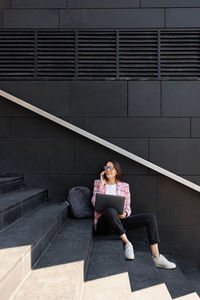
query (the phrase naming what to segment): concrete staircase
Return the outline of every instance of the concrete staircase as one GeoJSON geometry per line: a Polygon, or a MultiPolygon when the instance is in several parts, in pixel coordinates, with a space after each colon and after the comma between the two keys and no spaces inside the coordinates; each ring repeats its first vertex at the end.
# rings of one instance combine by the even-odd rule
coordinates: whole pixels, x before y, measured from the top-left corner
{"type": "Polygon", "coordinates": [[[68,206],[56,203],[47,202],[47,190],[39,188],[27,188],[23,186],[23,176],[0,176],[0,214],[1,218],[0,229],[0,286],[0,299],[3,300],[9,299],[15,290],[29,273],[36,262],[48,245],[50,241],[56,234],[66,220],[68,215],[68,206]]]}
{"type": "Polygon", "coordinates": [[[136,260],[126,262],[121,241],[114,236],[102,237],[93,235],[93,219],[68,219],[68,205],[48,202],[47,191],[43,189],[23,187],[23,180],[22,176],[6,177],[0,177],[0,208],[1,216],[0,249],[0,300],[15,299],[35,299],[96,300],[100,299],[111,300],[125,299],[140,300],[168,300],[172,299],[187,300],[194,300],[199,298],[180,269],[166,270],[156,268],[149,252],[144,246],[138,243],[134,243],[136,260]]]}
{"type": "MultiPolygon", "coordinates": [[[[94,300],[104,299],[157,300],[163,299],[164,300],[176,299],[185,300],[199,299],[199,297],[192,287],[179,267],[173,270],[168,270],[156,268],[151,256],[149,249],[145,249],[145,243],[144,245],[137,241],[133,242],[135,251],[135,260],[131,261],[126,261],[124,258],[124,251],[121,241],[111,236],[106,237],[96,236],[94,239],[92,252],[89,259],[89,264],[86,281],[84,287],[84,291],[82,300],[90,299],[90,293],[95,295],[94,300]],[[103,293],[104,297],[102,298],[101,297],[103,293]]],[[[173,260],[166,254],[165,256],[173,260]]]]}

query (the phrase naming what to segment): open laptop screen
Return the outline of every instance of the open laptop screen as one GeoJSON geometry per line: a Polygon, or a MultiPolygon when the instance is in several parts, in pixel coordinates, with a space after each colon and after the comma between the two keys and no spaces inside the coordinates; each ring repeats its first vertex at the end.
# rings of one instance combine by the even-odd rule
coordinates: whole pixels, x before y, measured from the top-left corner
{"type": "Polygon", "coordinates": [[[125,199],[125,197],[121,196],[112,195],[104,194],[97,193],[96,196],[95,207],[95,211],[96,211],[100,213],[106,208],[111,207],[117,210],[118,214],[123,214],[124,205],[125,199]]]}

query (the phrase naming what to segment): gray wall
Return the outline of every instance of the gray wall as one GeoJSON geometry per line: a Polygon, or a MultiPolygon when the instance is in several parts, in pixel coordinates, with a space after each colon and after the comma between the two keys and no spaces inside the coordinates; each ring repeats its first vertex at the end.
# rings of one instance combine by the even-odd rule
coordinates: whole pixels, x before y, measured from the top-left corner
{"type": "MultiPolygon", "coordinates": [[[[200,185],[200,165],[199,161],[200,141],[200,104],[199,97],[200,85],[199,81],[95,81],[23,81],[1,80],[0,88],[91,132],[200,185]]],[[[158,217],[161,245],[164,249],[189,260],[198,261],[200,248],[200,223],[199,219],[200,207],[199,194],[187,188],[119,155],[35,115],[1,98],[0,105],[0,173],[24,173],[25,183],[30,186],[46,186],[49,190],[50,199],[60,201],[65,199],[69,188],[76,185],[86,185],[92,188],[93,180],[99,176],[104,161],[113,158],[119,160],[122,166],[125,181],[129,182],[132,194],[132,208],[134,213],[147,212],[154,212],[158,217]]],[[[1,29],[12,28],[91,28],[189,28],[200,26],[199,20],[200,6],[199,1],[194,1],[118,0],[103,1],[87,0],[67,1],[5,0],[1,2],[0,19],[1,29]]]]}
{"type": "Polygon", "coordinates": [[[165,28],[196,27],[200,26],[200,21],[199,17],[200,9],[200,4],[198,0],[147,0],[84,0],[40,0],[1,0],[0,9],[0,26],[3,28],[159,28],[165,28]]]}

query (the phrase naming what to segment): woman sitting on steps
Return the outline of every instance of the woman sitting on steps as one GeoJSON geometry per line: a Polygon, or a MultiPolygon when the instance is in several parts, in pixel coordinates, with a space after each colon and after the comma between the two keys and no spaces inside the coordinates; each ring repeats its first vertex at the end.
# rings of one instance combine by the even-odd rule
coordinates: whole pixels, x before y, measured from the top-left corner
{"type": "Polygon", "coordinates": [[[103,234],[110,233],[114,232],[119,235],[124,244],[125,254],[125,258],[130,260],[134,259],[134,251],[133,247],[131,243],[128,239],[125,230],[131,230],[135,228],[144,227],[144,225],[147,229],[148,238],[152,255],[153,260],[156,266],[161,268],[172,269],[176,268],[176,265],[172,262],[168,261],[162,254],[159,254],[158,244],[159,240],[156,216],[154,214],[150,213],[131,215],[131,211],[130,204],[131,201],[130,196],[129,185],[121,180],[121,172],[120,168],[119,163],[112,161],[108,161],[104,167],[104,171],[101,172],[100,176],[100,180],[94,180],[94,187],[92,201],[93,206],[95,206],[96,193],[100,193],[123,196],[125,197],[124,211],[122,215],[118,215],[117,211],[112,207],[107,208],[101,213],[94,212],[94,225],[95,229],[98,234],[103,234]]]}

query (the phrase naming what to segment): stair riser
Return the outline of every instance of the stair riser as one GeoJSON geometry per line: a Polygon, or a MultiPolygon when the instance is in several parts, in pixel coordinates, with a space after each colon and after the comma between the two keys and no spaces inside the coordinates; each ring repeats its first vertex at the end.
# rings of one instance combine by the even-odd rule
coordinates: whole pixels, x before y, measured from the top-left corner
{"type": "Polygon", "coordinates": [[[61,228],[61,227],[66,220],[68,215],[68,208],[66,207],[63,211],[55,220],[52,224],[38,239],[28,250],[28,251],[21,256],[18,261],[4,278],[2,282],[0,282],[0,300],[8,300],[30,271],[31,271],[32,267],[39,258],[50,242],[61,228]]]}
{"type": "Polygon", "coordinates": [[[84,281],[86,281],[88,268],[89,264],[89,259],[92,251],[93,243],[93,234],[92,234],[89,241],[87,253],[84,261],[84,281]]]}
{"type": "Polygon", "coordinates": [[[34,265],[37,261],[50,242],[60,230],[62,226],[66,221],[68,217],[68,208],[66,208],[62,213],[62,214],[55,219],[55,221],[46,231],[39,239],[33,246],[32,244],[31,259],[31,266],[33,267],[34,265]]]}
{"type": "Polygon", "coordinates": [[[47,191],[33,197],[23,201],[8,209],[4,210],[1,212],[0,213],[0,218],[1,222],[0,226],[0,230],[4,229],[4,228],[17,220],[21,218],[27,213],[38,206],[47,201],[47,191]]]}
{"type": "Polygon", "coordinates": [[[22,184],[22,179],[18,179],[16,180],[10,181],[0,184],[0,195],[3,194],[16,190],[20,189],[22,187],[23,183],[22,184]]]}

